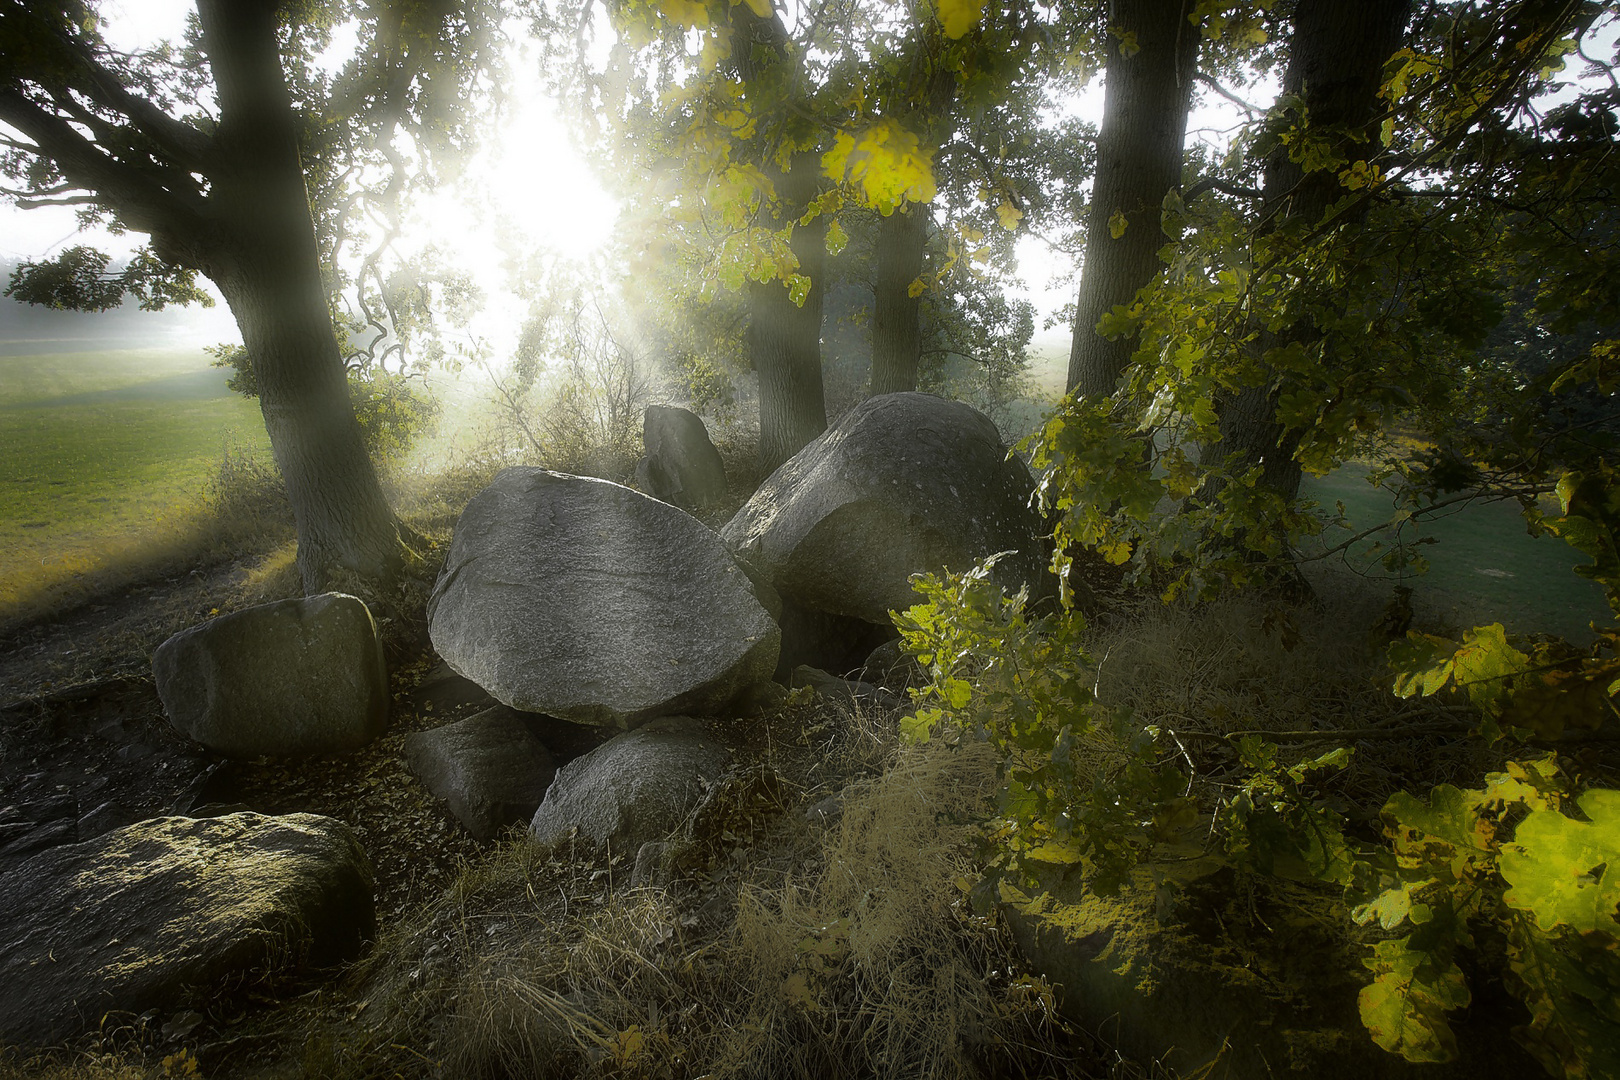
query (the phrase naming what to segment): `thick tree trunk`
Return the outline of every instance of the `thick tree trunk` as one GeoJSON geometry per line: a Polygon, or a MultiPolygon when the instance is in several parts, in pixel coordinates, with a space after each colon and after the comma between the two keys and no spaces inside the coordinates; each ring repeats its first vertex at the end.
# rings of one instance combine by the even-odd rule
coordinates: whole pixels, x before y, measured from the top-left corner
{"type": "Polygon", "coordinates": [[[297,520],[299,566],[306,592],[322,591],[343,570],[373,581],[387,580],[399,569],[404,552],[396,520],[383,493],[349,400],[345,372],[323,285],[317,243],[302,170],[292,102],[284,81],[277,44],[276,4],[270,0],[198,0],[203,41],[218,92],[220,163],[210,201],[217,210],[217,233],[209,239],[205,271],[221,289],[239,325],[258,381],[262,410],[274,454],[297,520]]]}
{"type": "MultiPolygon", "coordinates": [[[[1282,93],[1301,96],[1311,128],[1335,132],[1341,154],[1351,162],[1370,158],[1376,143],[1376,121],[1384,64],[1399,46],[1409,13],[1410,0],[1299,0],[1282,93]]],[[[1279,393],[1273,381],[1246,388],[1217,403],[1221,440],[1207,450],[1206,459],[1219,460],[1238,454],[1238,469],[1260,464],[1262,485],[1289,500],[1297,496],[1302,474],[1294,454],[1303,433],[1288,431],[1275,421],[1279,393]]],[[[1346,192],[1332,168],[1305,173],[1282,147],[1265,164],[1261,235],[1294,220],[1313,227],[1346,192]]],[[[1264,350],[1319,337],[1316,327],[1302,324],[1277,335],[1263,333],[1255,347],[1264,350]]],[[[1340,219],[1350,225],[1361,215],[1352,213],[1340,219]]]]}
{"type": "Polygon", "coordinates": [[[911,295],[911,287],[922,271],[927,234],[928,210],[921,206],[908,206],[878,220],[872,342],[871,395],[916,390],[921,345],[920,296],[911,295]]]}
{"type": "Polygon", "coordinates": [[[1066,386],[1084,397],[1111,396],[1135,348],[1135,338],[1111,340],[1096,332],[1098,321],[1115,306],[1129,305],[1139,291],[1163,270],[1157,253],[1167,240],[1159,224],[1163,197],[1180,183],[1186,127],[1200,36],[1198,27],[1188,22],[1191,0],[1111,0],[1109,11],[1109,35],[1103,119],[1098,138],[1098,158],[1087,222],[1087,235],[1066,386]],[[1137,52],[1127,55],[1119,32],[1133,34],[1137,52]],[[1120,219],[1123,214],[1124,231],[1115,237],[1120,219]]]}
{"type": "MultiPolygon", "coordinates": [[[[792,226],[790,245],[799,262],[798,272],[811,280],[810,290],[802,305],[793,302],[783,281],[749,284],[749,327],[744,338],[749,361],[758,374],[760,401],[759,461],[767,474],[827,429],[820,346],[825,280],[824,274],[826,221],[819,217],[807,225],[797,224],[821,188],[819,153],[797,152],[783,171],[774,161],[775,141],[761,137],[756,150],[763,170],[772,182],[777,198],[765,224],[778,230],[792,226]]],[[[746,5],[732,6],[730,16],[735,33],[731,54],[738,77],[747,85],[780,81],[792,86],[802,80],[802,60],[775,11],[762,19],[746,5]]],[[[761,128],[775,131],[783,116],[761,117],[761,128]]]]}
{"type": "MultiPolygon", "coordinates": [[[[799,272],[812,281],[803,305],[795,304],[783,282],[751,283],[748,287],[750,313],[745,342],[749,358],[758,375],[760,400],[759,462],[767,475],[823,432],[827,428],[820,345],[825,287],[824,273],[826,222],[819,218],[807,224],[794,224],[790,244],[799,261],[799,272]]],[[[798,155],[790,172],[773,176],[783,207],[774,227],[780,228],[800,216],[817,189],[816,156],[798,155]]]]}

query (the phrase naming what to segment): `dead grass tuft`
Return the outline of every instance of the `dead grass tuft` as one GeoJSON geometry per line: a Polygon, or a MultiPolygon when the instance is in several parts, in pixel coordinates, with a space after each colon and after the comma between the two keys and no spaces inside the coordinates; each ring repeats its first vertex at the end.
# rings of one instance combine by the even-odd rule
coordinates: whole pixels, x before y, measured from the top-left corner
{"type": "Polygon", "coordinates": [[[1076,1075],[1082,1060],[1054,1018],[1051,992],[1041,983],[1015,977],[1008,941],[994,923],[972,915],[963,890],[979,820],[996,785],[994,756],[985,745],[899,747],[891,720],[800,707],[758,739],[765,761],[731,777],[711,794],[699,837],[690,828],[673,846],[674,877],[631,888],[635,852],[584,863],[565,850],[545,854],[519,840],[465,872],[441,905],[385,942],[358,978],[368,1022],[346,1034],[339,1076],[392,1072],[480,1077],[950,1077],[1076,1075]],[[815,824],[802,809],[832,792],[838,805],[831,824],[815,824]],[[743,798],[764,768],[778,778],[772,799],[743,798]]]}

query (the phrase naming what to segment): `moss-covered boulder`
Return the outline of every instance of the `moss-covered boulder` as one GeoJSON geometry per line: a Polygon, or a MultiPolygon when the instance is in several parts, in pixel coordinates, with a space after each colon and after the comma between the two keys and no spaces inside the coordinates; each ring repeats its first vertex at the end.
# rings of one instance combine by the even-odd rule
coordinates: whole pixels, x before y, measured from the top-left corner
{"type": "Polygon", "coordinates": [[[113,830],[93,840],[41,852],[0,877],[0,1041],[44,1045],[99,1027],[103,1016],[201,1005],[222,987],[268,978],[293,969],[330,966],[355,957],[375,930],[371,867],[353,831],[335,819],[305,813],[276,817],[239,812],[219,818],[160,817],[113,830]]]}
{"type": "Polygon", "coordinates": [[[240,758],[351,753],[383,733],[388,719],[389,694],[385,658],[373,617],[362,600],[345,594],[328,593],[260,605],[208,620],[170,637],[153,656],[154,681],[168,718],[178,730],[220,754],[240,758]]]}
{"type": "Polygon", "coordinates": [[[1127,1058],[1157,1061],[1183,1075],[1235,1080],[1277,1076],[1308,1076],[1316,1080],[1420,1080],[1526,1080],[1543,1074],[1534,1060],[1512,1041],[1510,1027],[1523,1021],[1522,1009],[1498,987],[1476,985],[1474,1008],[1454,1018],[1462,1059],[1445,1065],[1413,1065],[1375,1045],[1358,1017],[1357,994],[1371,977],[1360,962],[1368,952],[1337,896],[1313,884],[1240,876],[1216,859],[1191,853],[1184,859],[1139,867],[1131,884],[1114,897],[1088,892],[1078,874],[1047,881],[1047,893],[1034,899],[1004,886],[1003,910],[1020,951],[1032,970],[1056,984],[1061,1010],[1070,1020],[1116,1044],[1127,1058]]]}

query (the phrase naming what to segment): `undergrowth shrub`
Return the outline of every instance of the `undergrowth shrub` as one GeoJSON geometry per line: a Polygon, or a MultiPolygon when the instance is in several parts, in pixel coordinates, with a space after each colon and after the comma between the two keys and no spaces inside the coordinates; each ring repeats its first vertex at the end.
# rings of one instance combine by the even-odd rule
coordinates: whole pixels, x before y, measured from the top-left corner
{"type": "MultiPolygon", "coordinates": [[[[419,438],[434,431],[441,412],[441,405],[427,389],[420,376],[386,369],[379,365],[369,364],[347,368],[348,395],[367,450],[376,461],[389,462],[399,457],[419,438]]],[[[259,385],[251,356],[244,346],[224,344],[206,349],[213,357],[212,366],[232,369],[227,388],[248,398],[259,397],[259,385]]]]}
{"type": "Polygon", "coordinates": [[[1594,1077],[1620,1073],[1620,921],[1620,885],[1607,869],[1620,862],[1620,793],[1597,785],[1605,770],[1524,745],[1534,722],[1570,724],[1571,695],[1611,663],[1601,646],[1586,659],[1514,649],[1498,628],[1482,628],[1449,645],[1416,633],[1392,649],[1401,697],[1374,684],[1371,654],[1359,678],[1343,633],[1305,633],[1286,610],[1253,606],[1244,619],[1233,601],[1195,615],[1169,612],[1142,621],[1148,640],[1088,636],[1085,618],[1072,609],[1033,619],[1021,594],[1007,597],[982,566],[969,574],[920,580],[923,601],[898,619],[908,647],[931,673],[906,732],[916,739],[978,737],[995,749],[1006,771],[974,895],[988,907],[1005,881],[1034,896],[1044,867],[1083,867],[1088,889],[1113,893],[1162,845],[1190,840],[1243,873],[1310,879],[1342,891],[1355,924],[1380,931],[1364,937],[1370,980],[1360,997],[1361,1017],[1377,1045],[1413,1061],[1446,1061],[1457,1055],[1448,1015],[1472,1000],[1460,960],[1499,975],[1529,1010],[1516,1034],[1552,1075],[1594,1077]],[[1435,701],[1451,680],[1456,698],[1435,701]]]}
{"type": "Polygon", "coordinates": [[[245,449],[224,445],[220,464],[204,495],[204,501],[212,515],[221,541],[226,544],[237,543],[286,534],[293,524],[293,515],[283,481],[273,463],[245,449]]]}

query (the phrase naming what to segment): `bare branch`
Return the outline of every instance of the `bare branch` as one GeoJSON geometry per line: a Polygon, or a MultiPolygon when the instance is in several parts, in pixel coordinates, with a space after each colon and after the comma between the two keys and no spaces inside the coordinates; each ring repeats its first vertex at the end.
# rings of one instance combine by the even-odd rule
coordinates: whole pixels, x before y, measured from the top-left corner
{"type": "Polygon", "coordinates": [[[1262,115],[1267,111],[1243,100],[1227,89],[1211,76],[1203,72],[1199,72],[1196,77],[1197,81],[1209,87],[1222,97],[1253,115],[1262,115]]]}
{"type": "Polygon", "coordinates": [[[1215,190],[1231,196],[1257,200],[1263,198],[1264,193],[1259,189],[1224,180],[1217,177],[1207,177],[1196,182],[1182,194],[1183,203],[1189,203],[1205,192],[1215,190]]]}
{"type": "Polygon", "coordinates": [[[193,206],[148,174],[108,155],[61,117],[49,112],[14,88],[0,87],[0,120],[32,139],[43,155],[50,158],[72,186],[98,194],[98,201],[113,208],[132,226],[144,232],[162,232],[173,242],[210,231],[200,212],[200,197],[193,206]]]}
{"type": "MultiPolygon", "coordinates": [[[[51,206],[95,206],[101,204],[101,200],[89,195],[55,198],[34,198],[13,196],[16,200],[15,205],[22,209],[33,209],[51,206]]],[[[7,192],[0,192],[0,194],[11,194],[7,192]]]]}

